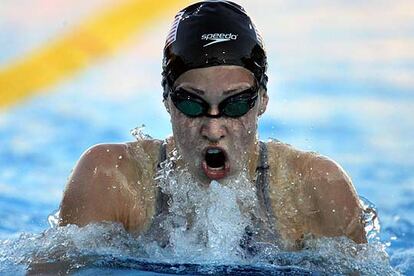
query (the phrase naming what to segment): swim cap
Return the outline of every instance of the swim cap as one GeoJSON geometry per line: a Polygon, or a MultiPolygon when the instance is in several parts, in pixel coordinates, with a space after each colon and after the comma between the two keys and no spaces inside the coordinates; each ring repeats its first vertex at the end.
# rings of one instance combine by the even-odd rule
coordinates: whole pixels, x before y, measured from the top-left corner
{"type": "Polygon", "coordinates": [[[260,85],[266,89],[267,81],[266,71],[267,67],[267,61],[262,39],[255,26],[243,8],[237,4],[229,1],[204,1],[193,4],[182,10],[177,14],[167,38],[164,50],[163,66],[163,70],[162,74],[163,78],[162,84],[164,88],[164,99],[168,96],[169,87],[172,87],[177,78],[186,71],[197,68],[202,68],[220,65],[237,65],[245,68],[252,72],[260,85]]]}

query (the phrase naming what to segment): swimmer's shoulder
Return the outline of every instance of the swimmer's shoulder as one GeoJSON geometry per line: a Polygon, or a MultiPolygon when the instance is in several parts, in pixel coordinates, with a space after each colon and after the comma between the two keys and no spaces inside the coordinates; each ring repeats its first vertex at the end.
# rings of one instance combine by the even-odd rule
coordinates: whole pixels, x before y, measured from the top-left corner
{"type": "MultiPolygon", "coordinates": [[[[356,196],[356,194],[349,176],[338,163],[331,159],[318,153],[310,151],[304,151],[296,148],[288,144],[276,140],[267,143],[268,147],[269,163],[270,167],[280,172],[283,171],[282,175],[289,178],[296,178],[300,182],[306,185],[312,184],[325,189],[333,187],[339,189],[340,191],[347,190],[356,196]]],[[[313,188],[310,190],[315,190],[313,186],[307,188],[313,188]]]]}
{"type": "Polygon", "coordinates": [[[98,144],[85,151],[76,165],[70,177],[66,186],[60,209],[61,225],[74,224],[82,226],[92,222],[107,221],[121,222],[127,230],[136,231],[146,227],[147,221],[154,211],[155,186],[153,182],[153,176],[159,156],[159,151],[162,141],[156,140],[143,140],[137,142],[118,144],[98,144]]]}
{"type": "Polygon", "coordinates": [[[325,156],[311,152],[306,154],[306,159],[302,165],[302,169],[305,177],[305,184],[303,188],[312,199],[313,210],[310,210],[311,214],[308,225],[312,233],[318,236],[346,236],[356,242],[361,243],[366,242],[366,238],[362,216],[363,210],[357,193],[348,174],[344,170],[337,162],[325,156]]]}
{"type": "Polygon", "coordinates": [[[281,202],[285,201],[298,215],[298,227],[317,236],[338,236],[345,235],[357,242],[366,242],[365,234],[361,220],[362,208],[357,194],[350,178],[340,165],[331,159],[327,157],[314,152],[305,151],[297,149],[288,144],[277,141],[267,142],[269,155],[269,165],[273,174],[270,185],[274,193],[281,193],[285,195],[284,199],[280,198],[281,202]]]}

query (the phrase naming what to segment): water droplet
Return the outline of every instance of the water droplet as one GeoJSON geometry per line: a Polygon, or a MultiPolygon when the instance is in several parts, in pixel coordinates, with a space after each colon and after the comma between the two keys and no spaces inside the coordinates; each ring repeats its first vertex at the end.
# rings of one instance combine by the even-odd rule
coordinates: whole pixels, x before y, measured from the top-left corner
{"type": "Polygon", "coordinates": [[[152,137],[144,132],[145,126],[145,124],[142,124],[141,127],[137,127],[133,129],[130,131],[131,135],[135,137],[138,140],[148,140],[152,139],[152,137]]]}

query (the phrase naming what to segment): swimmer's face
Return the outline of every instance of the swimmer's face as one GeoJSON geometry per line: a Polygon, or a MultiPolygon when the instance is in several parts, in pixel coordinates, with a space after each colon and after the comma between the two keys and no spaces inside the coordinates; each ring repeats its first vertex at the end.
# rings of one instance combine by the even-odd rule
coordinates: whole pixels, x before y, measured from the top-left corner
{"type": "MultiPolygon", "coordinates": [[[[193,117],[186,115],[177,108],[177,96],[174,103],[170,94],[165,104],[170,113],[174,139],[178,150],[191,173],[203,183],[207,184],[212,180],[218,180],[237,175],[247,168],[249,162],[257,149],[257,140],[256,136],[258,116],[265,111],[268,99],[264,91],[260,90],[257,98],[254,97],[257,85],[253,74],[244,68],[237,66],[216,66],[207,68],[195,69],[186,72],[177,79],[172,90],[182,92],[180,99],[185,110],[192,112],[197,112],[198,108],[203,105],[208,107],[207,112],[209,116],[197,116],[193,117]],[[245,114],[239,117],[220,116],[215,118],[220,112],[219,104],[225,101],[230,102],[236,106],[227,106],[231,112],[242,112],[248,110],[245,114]],[[182,102],[188,98],[192,98],[190,102],[182,102]],[[236,95],[243,95],[240,97],[231,97],[236,95]],[[245,106],[250,103],[249,108],[245,106]]],[[[220,105],[222,111],[226,105],[220,105]]]]}

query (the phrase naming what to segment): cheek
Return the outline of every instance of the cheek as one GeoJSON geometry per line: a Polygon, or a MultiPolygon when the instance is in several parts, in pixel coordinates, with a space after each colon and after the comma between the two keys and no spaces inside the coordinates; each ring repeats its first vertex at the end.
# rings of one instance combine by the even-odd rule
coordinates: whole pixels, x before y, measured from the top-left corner
{"type": "Polygon", "coordinates": [[[250,152],[255,145],[256,141],[257,125],[257,119],[253,116],[246,116],[233,121],[231,127],[233,131],[230,132],[230,146],[232,153],[230,158],[235,166],[236,170],[240,169],[243,165],[249,155],[246,153],[250,152]]]}
{"type": "Polygon", "coordinates": [[[173,134],[177,135],[184,136],[188,134],[189,133],[193,132],[195,127],[194,120],[190,120],[184,117],[184,119],[182,116],[178,116],[180,117],[172,118],[171,122],[174,130],[175,130],[176,133],[173,134]]]}
{"type": "Polygon", "coordinates": [[[238,136],[241,141],[244,141],[248,143],[253,140],[255,139],[257,130],[257,117],[253,114],[248,114],[250,115],[241,118],[237,120],[237,121],[236,125],[235,123],[233,129],[238,130],[233,133],[238,136]]]}
{"type": "Polygon", "coordinates": [[[196,137],[199,132],[198,127],[199,129],[199,124],[197,119],[192,119],[188,118],[182,114],[176,111],[171,113],[171,122],[173,130],[173,134],[176,139],[176,144],[181,148],[185,148],[190,146],[197,141],[196,137]]]}

